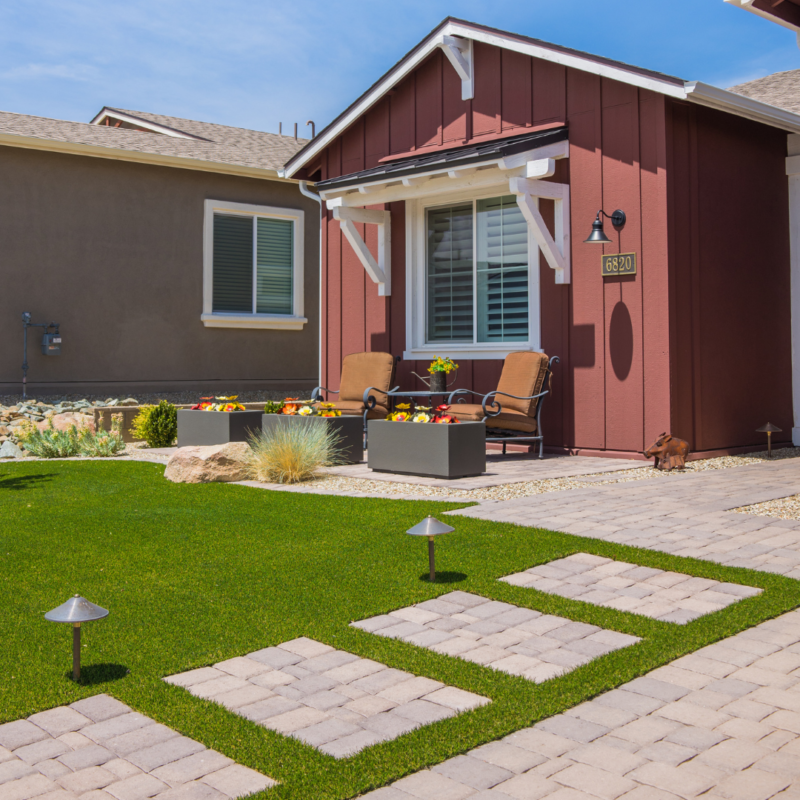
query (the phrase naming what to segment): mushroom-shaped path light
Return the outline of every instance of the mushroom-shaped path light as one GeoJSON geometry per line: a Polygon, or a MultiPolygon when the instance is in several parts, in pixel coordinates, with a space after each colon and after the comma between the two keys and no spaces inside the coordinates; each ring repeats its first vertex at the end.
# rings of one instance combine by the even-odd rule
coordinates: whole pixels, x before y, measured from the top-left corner
{"type": "Polygon", "coordinates": [[[45,620],[63,623],[71,623],[73,627],[73,680],[78,681],[80,676],[81,623],[98,620],[108,616],[109,611],[96,605],[77,594],[61,605],[45,614],[45,620]]]}
{"type": "Polygon", "coordinates": [[[756,430],[756,432],[763,432],[767,433],[768,439],[768,458],[771,458],[771,437],[772,433],[779,433],[783,430],[769,422],[763,426],[756,430]]]}
{"type": "Polygon", "coordinates": [[[407,531],[408,534],[418,536],[424,536],[428,537],[429,562],[430,574],[430,581],[435,582],[435,576],[434,537],[441,534],[453,532],[455,529],[441,522],[432,516],[428,516],[427,518],[407,531]]]}

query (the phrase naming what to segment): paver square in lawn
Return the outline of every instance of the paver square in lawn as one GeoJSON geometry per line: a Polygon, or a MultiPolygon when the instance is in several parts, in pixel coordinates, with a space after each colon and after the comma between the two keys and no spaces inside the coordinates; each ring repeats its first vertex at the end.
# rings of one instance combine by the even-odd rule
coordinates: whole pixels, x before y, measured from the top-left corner
{"type": "Polygon", "coordinates": [[[638,637],[602,629],[598,627],[496,601],[491,601],[477,595],[456,591],[429,601],[350,624],[355,627],[383,636],[399,639],[446,655],[450,655],[539,683],[572,670],[597,657],[640,641],[638,637]]]}
{"type": "Polygon", "coordinates": [[[490,702],[487,698],[365,659],[306,638],[300,638],[215,665],[213,669],[199,669],[165,678],[167,682],[184,687],[192,694],[220,703],[235,713],[277,732],[294,737],[336,758],[345,758],[381,741],[388,741],[421,726],[471,710],[490,702]],[[233,675],[239,676],[240,686],[218,694],[212,685],[233,675]]]}
{"type": "Polygon", "coordinates": [[[276,780],[236,763],[231,759],[132,711],[128,706],[106,695],[92,697],[0,726],[0,798],[23,800],[38,797],[65,800],[72,798],[147,798],[169,800],[176,798],[210,798],[225,800],[246,796],[276,785],[276,780]],[[131,730],[129,720],[135,717],[138,725],[133,735],[123,733],[131,730]]]}
{"type": "Polygon", "coordinates": [[[507,583],[623,611],[639,614],[663,621],[684,624],[706,614],[717,611],[742,599],[761,594],[761,589],[650,568],[584,553],[578,553],[499,579],[507,583]]]}

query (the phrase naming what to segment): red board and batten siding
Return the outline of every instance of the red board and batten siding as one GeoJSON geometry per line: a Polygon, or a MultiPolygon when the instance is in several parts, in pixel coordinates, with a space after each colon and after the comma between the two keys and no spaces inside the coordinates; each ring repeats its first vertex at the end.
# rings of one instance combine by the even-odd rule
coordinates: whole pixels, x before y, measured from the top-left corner
{"type": "MultiPolygon", "coordinates": [[[[742,435],[733,422],[714,422],[714,404],[724,389],[713,368],[694,355],[701,339],[709,338],[703,354],[726,364],[732,360],[715,331],[720,314],[704,316],[714,278],[699,282],[699,258],[716,263],[714,231],[700,241],[696,217],[703,207],[696,188],[697,147],[708,161],[706,194],[714,192],[719,158],[713,159],[714,135],[703,138],[684,117],[717,113],[682,109],[659,94],[476,42],[475,99],[462,102],[460,80],[438,50],[323,151],[323,180],[375,166],[380,160],[509,136],[564,123],[569,125],[570,158],[560,162],[554,180],[571,184],[572,246],[572,284],[557,287],[552,270],[540,259],[542,346],[548,354],[561,356],[543,418],[547,445],[585,452],[630,453],[640,451],[663,430],[670,430],[691,440],[694,450],[738,446],[742,435]],[[606,252],[636,252],[639,272],[635,277],[601,278],[600,247],[581,243],[600,207],[626,210],[627,224],[619,235],[606,226],[614,242],[606,252]],[[668,157],[675,172],[668,187],[668,157]]],[[[366,350],[387,350],[398,356],[406,349],[405,204],[392,203],[392,295],[382,299],[329,213],[323,244],[323,384],[337,389],[343,355],[366,350]]],[[[495,388],[503,363],[496,360],[461,361],[457,385],[483,392],[495,388]]],[[[412,372],[425,374],[427,362],[400,362],[397,382],[405,388],[420,387],[412,372]]],[[[773,391],[776,423],[790,429],[784,385],[773,391]]],[[[769,245],[788,272],[787,236],[775,230],[779,242],[769,245]]],[[[785,176],[774,204],[774,214],[787,209],[785,176]]],[[[768,364],[777,369],[785,362],[784,348],[776,346],[768,364]]],[[[751,143],[754,156],[768,149],[774,161],[775,141],[761,148],[751,143]]],[[[375,227],[366,225],[366,240],[375,253],[375,227]]],[[[542,214],[552,224],[552,203],[542,201],[542,214]]],[[[763,322],[768,327],[785,322],[783,312],[763,322]]],[[[765,128],[745,122],[750,138],[765,128]]],[[[736,129],[736,118],[719,114],[736,129]]],[[[738,293],[733,306],[747,296],[738,293]]]]}

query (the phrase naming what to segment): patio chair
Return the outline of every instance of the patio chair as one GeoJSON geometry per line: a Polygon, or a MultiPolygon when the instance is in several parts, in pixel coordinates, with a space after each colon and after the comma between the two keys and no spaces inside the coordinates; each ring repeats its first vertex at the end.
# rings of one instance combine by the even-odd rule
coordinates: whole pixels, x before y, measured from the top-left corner
{"type": "Polygon", "coordinates": [[[487,429],[486,442],[502,442],[504,455],[509,442],[539,442],[539,459],[543,458],[543,437],[540,420],[543,399],[549,393],[553,366],[560,361],[559,357],[536,352],[519,352],[510,354],[506,357],[497,389],[483,396],[480,403],[468,404],[464,398],[468,395],[480,395],[467,389],[458,389],[451,393],[448,401],[451,406],[449,413],[461,421],[484,421],[487,429]],[[543,389],[547,380],[547,389],[543,389]]]}
{"type": "Polygon", "coordinates": [[[311,400],[316,402],[323,401],[322,392],[340,395],[335,401],[336,407],[345,416],[363,415],[365,443],[366,444],[367,419],[385,419],[390,410],[388,392],[392,390],[397,359],[390,354],[382,352],[367,352],[348,355],[343,359],[340,386],[340,390],[331,390],[321,386],[314,389],[311,400]]]}

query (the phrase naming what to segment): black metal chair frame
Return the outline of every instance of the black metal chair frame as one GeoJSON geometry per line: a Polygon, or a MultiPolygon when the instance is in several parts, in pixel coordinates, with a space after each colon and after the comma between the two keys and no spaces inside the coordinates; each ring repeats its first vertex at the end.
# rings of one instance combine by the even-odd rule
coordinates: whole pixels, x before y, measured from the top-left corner
{"type": "MultiPolygon", "coordinates": [[[[496,390],[485,395],[466,389],[458,389],[451,393],[448,399],[448,404],[452,406],[455,398],[456,403],[465,403],[464,396],[468,394],[482,397],[483,422],[502,413],[502,405],[495,399],[499,395],[524,400],[537,400],[535,415],[537,436],[506,429],[498,428],[487,429],[486,442],[503,442],[502,454],[506,455],[506,446],[509,441],[518,442],[539,442],[539,459],[543,459],[543,435],[541,425],[541,414],[544,398],[551,390],[548,382],[548,389],[530,397],[521,397],[502,392],[496,390]],[[489,435],[490,431],[499,435],[489,435]]],[[[552,366],[560,362],[560,357],[554,356],[549,359],[547,368],[542,386],[552,378],[552,366]]]]}
{"type": "MultiPolygon", "coordinates": [[[[363,449],[367,450],[367,424],[369,412],[375,408],[377,404],[376,397],[369,393],[376,392],[387,394],[398,390],[400,386],[396,386],[387,393],[374,387],[368,387],[365,391],[363,397],[363,403],[364,407],[363,416],[363,449]]],[[[311,398],[312,402],[323,402],[322,391],[334,394],[339,394],[341,390],[333,390],[321,386],[314,388],[311,398]]]]}

